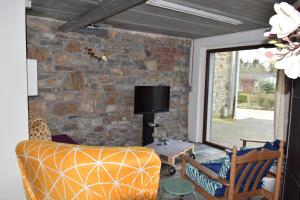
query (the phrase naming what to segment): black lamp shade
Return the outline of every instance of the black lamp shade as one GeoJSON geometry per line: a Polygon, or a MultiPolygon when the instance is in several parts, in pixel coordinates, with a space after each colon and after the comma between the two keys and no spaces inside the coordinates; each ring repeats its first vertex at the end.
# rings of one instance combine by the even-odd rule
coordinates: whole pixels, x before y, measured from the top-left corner
{"type": "Polygon", "coordinates": [[[161,112],[165,112],[169,111],[170,91],[170,86],[135,86],[134,108],[134,112],[135,114],[154,113],[161,112]]]}

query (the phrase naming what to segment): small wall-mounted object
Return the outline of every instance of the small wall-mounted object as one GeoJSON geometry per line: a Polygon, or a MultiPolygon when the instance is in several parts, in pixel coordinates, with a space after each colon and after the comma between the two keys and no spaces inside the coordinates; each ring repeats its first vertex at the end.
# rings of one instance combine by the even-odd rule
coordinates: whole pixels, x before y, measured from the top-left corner
{"type": "Polygon", "coordinates": [[[100,62],[101,60],[107,62],[109,58],[110,54],[109,50],[106,50],[104,53],[104,54],[97,53],[95,49],[89,47],[85,47],[85,49],[90,57],[94,58],[98,60],[100,62]]]}
{"type": "Polygon", "coordinates": [[[38,85],[37,68],[37,60],[29,59],[27,59],[27,81],[28,85],[27,88],[28,92],[28,96],[38,96],[38,85]]]}

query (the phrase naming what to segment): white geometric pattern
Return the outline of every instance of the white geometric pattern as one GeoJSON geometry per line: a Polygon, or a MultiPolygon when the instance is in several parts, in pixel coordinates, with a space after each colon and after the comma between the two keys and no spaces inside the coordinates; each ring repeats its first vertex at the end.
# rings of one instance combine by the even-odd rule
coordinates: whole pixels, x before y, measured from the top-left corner
{"type": "Polygon", "coordinates": [[[17,156],[23,176],[24,186],[28,193],[32,199],[65,199],[69,200],[82,199],[143,199],[155,199],[158,187],[161,163],[159,158],[152,149],[141,147],[96,147],[75,145],[55,143],[46,141],[31,140],[22,142],[16,147],[17,156]]]}

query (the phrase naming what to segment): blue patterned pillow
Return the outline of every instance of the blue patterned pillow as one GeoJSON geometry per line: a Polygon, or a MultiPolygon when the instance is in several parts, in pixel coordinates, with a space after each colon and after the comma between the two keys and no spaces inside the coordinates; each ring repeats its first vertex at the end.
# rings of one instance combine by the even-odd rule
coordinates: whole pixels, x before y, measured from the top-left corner
{"type": "Polygon", "coordinates": [[[190,164],[188,162],[186,165],[186,175],[198,185],[206,191],[213,196],[217,195],[220,196],[224,196],[225,191],[226,190],[222,188],[225,187],[220,183],[216,181],[211,179],[202,173],[197,169],[190,164]]]}
{"type": "Polygon", "coordinates": [[[279,140],[275,140],[275,141],[271,143],[272,142],[268,142],[262,147],[273,151],[278,151],[279,149],[280,141],[279,140]]]}
{"type": "MultiPolygon", "coordinates": [[[[229,179],[231,163],[231,159],[232,153],[228,153],[225,158],[219,172],[219,176],[222,178],[227,179],[229,179]]],[[[237,156],[241,156],[253,150],[254,149],[243,149],[245,150],[240,150],[237,152],[237,156]]]]}
{"type": "Polygon", "coordinates": [[[225,179],[227,175],[228,170],[230,169],[231,163],[231,157],[230,159],[229,155],[226,155],[225,159],[223,161],[222,165],[220,169],[219,174],[220,177],[225,179]]]}

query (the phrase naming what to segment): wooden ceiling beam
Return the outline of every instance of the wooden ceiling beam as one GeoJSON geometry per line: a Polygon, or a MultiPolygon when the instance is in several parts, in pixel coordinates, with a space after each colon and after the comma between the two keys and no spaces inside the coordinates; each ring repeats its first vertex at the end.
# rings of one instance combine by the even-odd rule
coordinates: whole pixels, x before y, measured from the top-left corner
{"type": "Polygon", "coordinates": [[[88,26],[95,23],[100,22],[108,18],[120,13],[145,2],[147,0],[102,0],[100,6],[95,9],[89,11],[82,14],[81,14],[74,19],[71,20],[62,25],[60,28],[61,31],[68,32],[74,31],[81,28],[88,26]]]}

